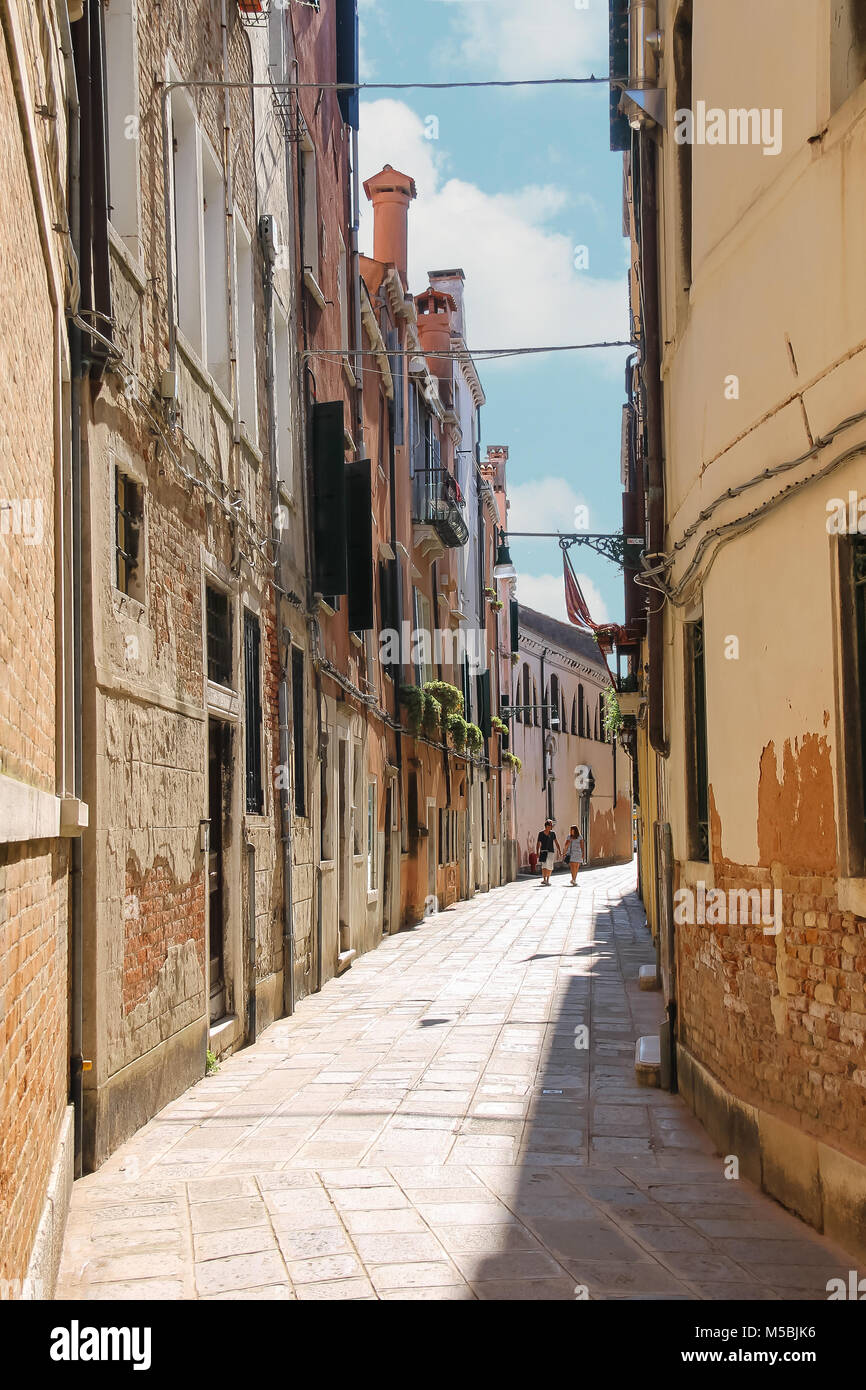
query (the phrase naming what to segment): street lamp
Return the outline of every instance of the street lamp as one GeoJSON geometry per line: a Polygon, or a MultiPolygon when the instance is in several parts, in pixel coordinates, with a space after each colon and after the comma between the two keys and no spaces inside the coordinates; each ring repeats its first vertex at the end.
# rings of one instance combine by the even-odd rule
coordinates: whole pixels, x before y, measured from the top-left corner
{"type": "Polygon", "coordinates": [[[493,578],[498,579],[511,579],[516,578],[517,572],[511,557],[504,529],[500,529],[497,549],[496,560],[493,571],[493,578]]]}

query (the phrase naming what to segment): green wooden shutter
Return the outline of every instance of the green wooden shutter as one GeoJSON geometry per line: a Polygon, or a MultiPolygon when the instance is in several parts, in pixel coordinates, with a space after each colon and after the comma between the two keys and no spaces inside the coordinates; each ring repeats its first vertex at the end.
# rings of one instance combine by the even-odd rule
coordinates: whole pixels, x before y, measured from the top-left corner
{"type": "Polygon", "coordinates": [[[314,588],[326,597],[347,593],[347,543],[344,414],[344,403],[340,401],[315,403],[313,410],[313,448],[314,476],[313,521],[315,558],[314,569],[314,588]]]}

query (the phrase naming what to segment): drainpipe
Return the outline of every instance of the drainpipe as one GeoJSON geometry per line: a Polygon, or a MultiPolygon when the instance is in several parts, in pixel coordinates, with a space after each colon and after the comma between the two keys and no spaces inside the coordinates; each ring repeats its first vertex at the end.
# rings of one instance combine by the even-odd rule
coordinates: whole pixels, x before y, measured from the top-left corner
{"type": "MultiPolygon", "coordinates": [[[[259,221],[259,236],[264,262],[263,284],[266,328],[266,394],[269,425],[268,446],[271,504],[271,526],[276,534],[279,503],[277,441],[275,423],[277,418],[275,375],[274,275],[278,250],[274,233],[274,218],[264,215],[259,221]]],[[[283,1006],[286,1016],[294,1012],[294,940],[292,862],[292,810],[286,773],[279,777],[280,824],[283,889],[283,1006]]],[[[276,563],[274,581],[277,640],[281,663],[278,691],[279,744],[279,767],[287,771],[290,764],[288,666],[289,643],[284,647],[282,639],[281,608],[285,591],[282,538],[277,533],[274,545],[276,563]]]]}
{"type": "MultiPolygon", "coordinates": [[[[321,752],[323,745],[322,710],[322,684],[318,656],[318,624],[313,608],[312,540],[310,505],[310,435],[309,382],[312,377],[307,361],[309,339],[306,304],[302,292],[300,317],[304,350],[298,360],[298,400],[300,411],[301,479],[304,548],[305,600],[310,660],[313,668],[317,726],[317,766],[321,767],[321,752]]],[[[320,991],[323,983],[323,879],[321,865],[321,814],[316,872],[316,992],[320,991]]],[[[294,168],[291,143],[286,142],[286,166],[287,188],[294,191],[298,207],[302,206],[303,194],[300,158],[294,168]]],[[[291,227],[291,244],[298,247],[301,267],[305,263],[303,217],[294,222],[295,197],[288,196],[288,211],[291,227]]],[[[296,57],[292,59],[292,83],[297,84],[300,79],[299,63],[296,57]]],[[[293,86],[297,124],[301,124],[302,114],[297,89],[293,86]]]]}
{"type": "Polygon", "coordinates": [[[360,209],[359,153],[358,130],[356,125],[352,131],[352,213],[351,244],[352,248],[355,332],[355,372],[357,379],[356,399],[357,403],[357,458],[364,458],[365,441],[364,428],[362,351],[363,347],[361,305],[359,231],[360,209]]]}
{"type": "MultiPolygon", "coordinates": [[[[637,139],[640,169],[640,257],[644,283],[644,318],[643,329],[644,379],[646,398],[648,560],[655,558],[664,546],[665,517],[661,388],[658,241],[655,156],[653,138],[643,129],[637,139]]],[[[648,697],[648,727],[651,746],[661,758],[669,757],[669,745],[664,729],[663,602],[661,596],[650,591],[647,632],[649,653],[648,697]]]]}
{"type": "Polygon", "coordinates": [[[248,1001],[248,1019],[247,1036],[250,1044],[256,1041],[256,921],[255,888],[255,845],[250,841],[245,841],[248,863],[248,958],[249,978],[248,1001]]]}
{"type": "MultiPolygon", "coordinates": [[[[81,421],[82,342],[80,329],[71,319],[69,323],[70,362],[72,542],[72,589],[73,795],[78,800],[83,800],[82,622],[81,421]]],[[[82,875],[83,848],[81,836],[73,836],[70,842],[69,919],[70,947],[70,1095],[74,1118],[74,1177],[81,1177],[83,1170],[83,1086],[82,1082],[83,1016],[83,946],[82,875]]],[[[80,194],[81,116],[70,23],[66,0],[57,0],[56,8],[64,66],[69,133],[68,169],[69,223],[73,255],[77,264],[80,258],[81,207],[80,194]]]]}

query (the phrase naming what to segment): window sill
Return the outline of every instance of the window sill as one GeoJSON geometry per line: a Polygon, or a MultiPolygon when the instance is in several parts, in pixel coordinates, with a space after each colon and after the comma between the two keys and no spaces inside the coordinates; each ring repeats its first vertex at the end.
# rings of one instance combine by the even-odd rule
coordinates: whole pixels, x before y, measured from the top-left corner
{"type": "Polygon", "coordinates": [[[379,889],[368,889],[366,896],[367,907],[371,906],[377,903],[379,898],[379,889]]]}
{"type": "Polygon", "coordinates": [[[143,601],[137,599],[112,586],[112,593],[113,605],[118,616],[123,616],[139,623],[146,617],[146,606],[143,601]]]}
{"type": "Polygon", "coordinates": [[[305,267],[303,277],[304,285],[319,308],[324,310],[327,302],[324,294],[318,282],[311,269],[305,267]]]}
{"type": "MultiPolygon", "coordinates": [[[[143,295],[146,290],[148,281],[139,256],[134,253],[109,220],[108,224],[109,244],[110,248],[135,286],[138,292],[143,295]]],[[[136,238],[130,240],[137,240],[140,247],[140,239],[136,238]]]]}
{"type": "Polygon", "coordinates": [[[851,912],[860,917],[866,917],[866,878],[839,878],[837,886],[837,891],[839,906],[843,912],[851,912]]]}
{"type": "Polygon", "coordinates": [[[186,337],[180,327],[176,324],[176,338],[178,350],[190,372],[197,380],[200,386],[211,394],[215,404],[229,424],[233,424],[233,409],[231,403],[216,380],[211,374],[194,347],[186,337]]]}
{"type": "Polygon", "coordinates": [[[358,388],[359,382],[351,363],[348,353],[344,352],[342,359],[342,367],[347,383],[353,388],[358,388]]]}
{"type": "Polygon", "coordinates": [[[240,701],[238,693],[228,688],[207,679],[206,688],[206,702],[208,710],[219,714],[224,718],[235,721],[239,719],[240,707],[240,701]]]}

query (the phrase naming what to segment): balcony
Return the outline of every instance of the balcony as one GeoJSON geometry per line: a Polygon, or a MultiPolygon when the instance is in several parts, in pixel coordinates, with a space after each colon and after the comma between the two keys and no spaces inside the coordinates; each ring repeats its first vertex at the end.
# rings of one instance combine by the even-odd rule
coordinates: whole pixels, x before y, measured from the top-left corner
{"type": "Polygon", "coordinates": [[[426,553],[439,549],[458,548],[466,544],[469,537],[469,529],[464,515],[465,505],[453,475],[445,468],[429,468],[416,471],[413,477],[413,521],[416,546],[426,553]]]}

